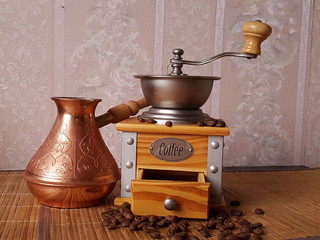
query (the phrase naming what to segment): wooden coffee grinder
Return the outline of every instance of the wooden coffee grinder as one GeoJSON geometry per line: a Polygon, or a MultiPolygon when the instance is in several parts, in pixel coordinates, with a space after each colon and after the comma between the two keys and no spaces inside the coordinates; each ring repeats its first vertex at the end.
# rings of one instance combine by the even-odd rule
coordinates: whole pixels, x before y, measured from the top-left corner
{"type": "Polygon", "coordinates": [[[140,79],[143,93],[151,108],[136,118],[127,119],[117,124],[116,129],[122,132],[122,158],[121,181],[121,196],[115,199],[115,205],[126,201],[130,202],[133,213],[137,215],[176,215],[180,217],[206,219],[213,204],[223,205],[222,180],[224,137],[229,135],[230,131],[222,119],[215,119],[202,112],[200,108],[207,100],[210,95],[214,81],[219,80],[219,77],[205,76],[190,76],[182,72],[183,64],[194,65],[202,65],[226,56],[241,57],[251,59],[260,55],[260,45],[271,33],[271,27],[259,21],[245,23],[243,29],[246,39],[246,43],[241,52],[226,52],[202,61],[191,61],[182,59],[183,49],[173,49],[174,56],[170,61],[172,72],[168,75],[136,75],[135,77],[140,79]]]}

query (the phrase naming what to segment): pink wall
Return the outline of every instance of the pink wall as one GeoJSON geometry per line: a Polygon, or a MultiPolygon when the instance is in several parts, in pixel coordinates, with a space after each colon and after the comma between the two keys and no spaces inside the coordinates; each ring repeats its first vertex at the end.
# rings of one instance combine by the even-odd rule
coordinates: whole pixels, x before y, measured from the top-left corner
{"type": "MultiPolygon", "coordinates": [[[[320,117],[320,83],[318,79],[320,69],[319,50],[319,27],[320,5],[318,1],[285,0],[281,1],[235,0],[230,1],[184,0],[104,0],[58,0],[54,1],[44,0],[22,1],[0,1],[0,112],[0,169],[23,169],[49,132],[57,111],[50,96],[77,96],[102,98],[96,113],[100,114],[111,107],[125,101],[142,97],[139,82],[133,74],[166,74],[172,49],[177,47],[185,49],[184,59],[200,60],[225,51],[240,51],[244,41],[241,31],[242,24],[247,21],[260,19],[273,26],[273,34],[262,46],[262,55],[257,59],[251,60],[232,58],[225,58],[201,67],[183,67],[186,73],[194,75],[214,75],[222,77],[221,81],[216,82],[211,97],[202,109],[214,117],[225,118],[232,134],[226,139],[225,166],[266,165],[303,165],[319,167],[320,117]]],[[[106,143],[119,163],[121,158],[120,135],[112,124],[101,129],[106,143]]]]}

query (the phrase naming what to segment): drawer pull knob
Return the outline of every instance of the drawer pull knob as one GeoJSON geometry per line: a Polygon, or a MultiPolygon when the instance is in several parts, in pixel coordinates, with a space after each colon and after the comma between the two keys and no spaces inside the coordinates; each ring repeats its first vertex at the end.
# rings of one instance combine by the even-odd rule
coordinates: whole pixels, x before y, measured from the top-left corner
{"type": "Polygon", "coordinates": [[[164,202],[164,206],[166,210],[173,210],[175,209],[177,205],[176,201],[171,198],[167,198],[164,202]]]}

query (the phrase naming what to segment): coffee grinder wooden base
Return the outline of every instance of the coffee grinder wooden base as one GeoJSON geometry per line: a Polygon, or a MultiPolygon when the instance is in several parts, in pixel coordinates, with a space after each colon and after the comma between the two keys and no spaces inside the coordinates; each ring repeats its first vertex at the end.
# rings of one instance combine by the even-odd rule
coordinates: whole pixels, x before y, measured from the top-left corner
{"type": "Polygon", "coordinates": [[[181,125],[174,125],[170,127],[163,125],[140,122],[135,118],[130,118],[117,124],[116,129],[122,132],[122,165],[121,190],[120,197],[115,199],[115,204],[118,205],[126,201],[131,203],[132,212],[137,215],[157,215],[161,216],[170,215],[176,215],[183,218],[191,218],[204,219],[208,218],[210,207],[221,208],[225,206],[221,187],[222,177],[224,136],[230,135],[228,127],[201,127],[195,124],[181,125]]]}

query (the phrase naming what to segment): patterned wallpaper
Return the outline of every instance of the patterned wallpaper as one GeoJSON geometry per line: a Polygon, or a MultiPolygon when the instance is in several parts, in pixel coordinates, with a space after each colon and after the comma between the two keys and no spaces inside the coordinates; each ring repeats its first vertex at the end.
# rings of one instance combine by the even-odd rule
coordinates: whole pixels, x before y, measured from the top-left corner
{"type": "MultiPolygon", "coordinates": [[[[139,82],[133,74],[166,74],[172,49],[179,47],[185,50],[184,59],[200,60],[225,51],[240,51],[244,42],[241,27],[245,21],[260,19],[274,27],[270,38],[262,44],[262,54],[259,58],[251,60],[231,58],[225,58],[200,67],[183,67],[186,73],[194,75],[212,75],[221,76],[221,81],[215,82],[213,92],[202,110],[214,117],[225,118],[232,134],[226,138],[225,157],[224,162],[226,166],[267,165],[303,165],[319,167],[320,163],[318,159],[320,135],[320,111],[319,100],[320,84],[318,80],[320,65],[318,55],[320,30],[318,25],[320,6],[319,1],[309,0],[304,1],[294,0],[275,1],[241,0],[226,1],[188,0],[89,0],[29,0],[0,1],[0,114],[0,169],[24,169],[31,158],[49,132],[56,115],[56,108],[50,96],[77,96],[101,98],[97,111],[98,116],[111,107],[131,99],[142,98],[139,82]]],[[[121,162],[121,134],[115,130],[115,125],[109,125],[100,129],[107,144],[117,161],[121,162]]]]}
{"type": "Polygon", "coordinates": [[[262,44],[262,56],[254,60],[233,59],[225,63],[222,68],[225,73],[221,85],[221,97],[222,105],[226,98],[230,107],[221,107],[221,114],[232,127],[231,134],[226,143],[226,161],[230,164],[235,163],[241,165],[285,165],[293,163],[293,153],[294,131],[295,107],[297,87],[299,47],[300,27],[296,22],[301,22],[301,16],[302,2],[270,1],[249,1],[242,5],[236,6],[227,0],[226,15],[231,16],[225,20],[226,31],[225,36],[226,49],[236,49],[241,47],[242,29],[242,24],[249,19],[259,19],[268,23],[274,28],[271,37],[262,44]],[[233,68],[233,72],[228,70],[233,68]]]}
{"type": "Polygon", "coordinates": [[[54,115],[54,111],[49,100],[52,94],[53,83],[52,79],[53,71],[52,67],[53,45],[52,37],[53,35],[53,7],[51,1],[40,0],[32,1],[0,1],[0,93],[0,110],[1,114],[0,121],[0,169],[23,169],[39,146],[50,129],[54,115]]]}

